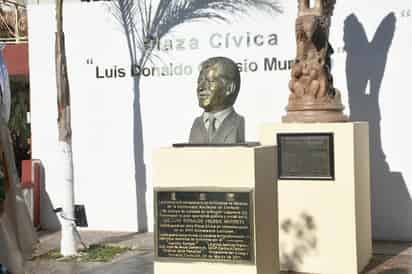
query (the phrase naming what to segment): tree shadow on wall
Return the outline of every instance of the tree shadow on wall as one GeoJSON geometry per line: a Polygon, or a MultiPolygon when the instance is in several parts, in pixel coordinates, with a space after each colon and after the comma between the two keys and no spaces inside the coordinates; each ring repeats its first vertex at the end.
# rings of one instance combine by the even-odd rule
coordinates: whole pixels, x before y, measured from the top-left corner
{"type": "MultiPolygon", "coordinates": [[[[300,266],[304,263],[305,256],[309,255],[317,248],[316,225],[314,218],[306,213],[302,213],[297,220],[288,219],[284,220],[283,219],[280,227],[282,236],[282,240],[280,242],[280,265],[282,270],[295,271],[299,271],[300,266]]],[[[285,274],[289,272],[281,272],[285,274]]]]}
{"type": "MultiPolygon", "coordinates": [[[[149,62],[153,64],[156,61],[162,61],[156,50],[156,41],[160,40],[174,28],[182,24],[204,19],[217,21],[230,22],[231,15],[240,14],[247,14],[248,9],[253,8],[272,13],[277,14],[281,12],[281,8],[278,0],[160,0],[156,1],[148,0],[116,0],[109,4],[113,15],[122,27],[127,41],[131,66],[137,65],[142,68],[149,62]]],[[[141,92],[140,87],[141,76],[138,75],[133,78],[133,89],[134,93],[133,106],[133,129],[135,178],[137,201],[137,209],[138,231],[141,232],[147,231],[147,214],[145,196],[147,190],[146,173],[146,169],[144,161],[144,152],[143,129],[140,96],[141,92]]]]}
{"type": "Polygon", "coordinates": [[[46,184],[47,180],[46,179],[46,174],[45,170],[44,163],[39,161],[40,169],[40,224],[40,228],[49,231],[61,231],[61,224],[54,210],[53,204],[48,193],[47,194],[46,184]]]}
{"type": "MultiPolygon", "coordinates": [[[[403,240],[407,239],[406,232],[412,230],[412,202],[401,172],[391,172],[382,148],[381,137],[381,112],[379,104],[379,97],[381,93],[381,85],[385,71],[388,54],[395,32],[396,18],[394,13],[389,13],[381,22],[371,42],[369,42],[363,26],[356,16],[352,14],[345,19],[344,28],[344,41],[347,54],[346,66],[347,84],[351,117],[351,121],[369,121],[370,144],[372,220],[373,234],[374,239],[388,239],[403,240]],[[366,90],[369,81],[370,90],[366,90]]],[[[392,90],[388,90],[384,92],[399,92],[392,90]]]]}

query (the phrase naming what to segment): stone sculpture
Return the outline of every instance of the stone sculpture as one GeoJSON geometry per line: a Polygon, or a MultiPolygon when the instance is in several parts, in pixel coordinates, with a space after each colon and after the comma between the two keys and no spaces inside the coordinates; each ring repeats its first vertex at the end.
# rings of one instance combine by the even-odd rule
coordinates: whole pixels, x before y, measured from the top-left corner
{"type": "Polygon", "coordinates": [[[196,144],[227,144],[244,143],[244,122],[244,118],[236,113],[233,106],[240,90],[240,73],[236,63],[230,59],[223,57],[213,57],[203,62],[201,66],[201,70],[198,78],[197,95],[200,107],[204,109],[203,114],[195,119],[190,134],[189,143],[196,144]]]}
{"type": "Polygon", "coordinates": [[[336,0],[315,0],[314,6],[310,7],[310,0],[298,0],[298,16],[296,20],[296,36],[297,50],[295,63],[292,66],[291,75],[291,79],[289,83],[290,94],[287,109],[287,115],[282,118],[283,122],[341,122],[348,121],[348,117],[343,114],[344,107],[341,102],[340,92],[333,86],[333,78],[331,72],[331,56],[333,53],[333,49],[329,42],[329,31],[331,22],[331,18],[336,0]]]}

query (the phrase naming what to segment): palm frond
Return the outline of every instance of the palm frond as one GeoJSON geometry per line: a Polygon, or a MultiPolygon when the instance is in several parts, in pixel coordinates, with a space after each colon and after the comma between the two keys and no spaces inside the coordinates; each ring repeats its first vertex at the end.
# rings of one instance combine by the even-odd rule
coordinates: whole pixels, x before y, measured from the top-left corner
{"type": "Polygon", "coordinates": [[[274,0],[203,0],[199,1],[193,0],[161,0],[158,7],[158,13],[156,13],[151,26],[151,33],[156,33],[156,36],[160,38],[167,34],[170,30],[179,25],[188,22],[201,19],[217,20],[227,22],[230,20],[230,15],[241,14],[246,14],[251,7],[268,13],[281,13],[282,9],[278,1],[274,0]]]}
{"type": "Polygon", "coordinates": [[[145,47],[146,41],[155,38],[160,39],[170,32],[176,27],[182,24],[205,19],[210,20],[228,22],[232,15],[243,14],[247,14],[249,9],[256,9],[271,14],[278,14],[283,12],[279,0],[159,0],[155,9],[152,0],[116,0],[112,2],[113,10],[113,14],[122,26],[128,38],[134,60],[138,49],[142,54],[142,61],[146,62],[151,58],[147,59],[144,55],[153,54],[152,50],[148,51],[145,47]]]}

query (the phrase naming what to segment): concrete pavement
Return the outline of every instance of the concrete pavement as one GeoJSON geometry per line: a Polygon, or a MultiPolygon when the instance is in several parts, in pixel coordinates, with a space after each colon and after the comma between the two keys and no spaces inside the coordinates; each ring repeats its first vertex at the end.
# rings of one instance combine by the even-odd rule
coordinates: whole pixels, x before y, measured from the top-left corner
{"type": "MultiPolygon", "coordinates": [[[[52,260],[37,259],[27,262],[27,274],[153,274],[153,233],[147,233],[140,234],[136,233],[109,232],[95,231],[81,231],[82,238],[88,245],[92,244],[101,243],[125,247],[129,247],[131,250],[124,253],[117,257],[110,263],[94,263],[64,262],[52,260]]],[[[412,242],[408,243],[404,242],[374,242],[373,247],[374,256],[370,263],[363,273],[366,274],[412,274],[412,242]]],[[[47,253],[49,251],[58,248],[60,240],[60,233],[54,233],[40,232],[40,243],[35,253],[35,256],[47,253]]]]}

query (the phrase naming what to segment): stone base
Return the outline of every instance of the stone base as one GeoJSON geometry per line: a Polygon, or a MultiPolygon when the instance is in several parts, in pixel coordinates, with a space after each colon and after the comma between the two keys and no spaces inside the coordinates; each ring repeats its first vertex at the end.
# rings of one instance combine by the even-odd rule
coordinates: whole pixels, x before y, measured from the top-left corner
{"type": "Polygon", "coordinates": [[[308,273],[331,274],[353,274],[361,272],[368,263],[372,255],[370,192],[369,147],[368,124],[365,122],[349,123],[318,123],[314,124],[294,123],[287,123],[269,124],[261,127],[260,140],[263,145],[277,144],[277,134],[309,134],[324,133],[333,134],[334,180],[299,179],[278,180],[279,206],[279,246],[281,269],[285,270],[308,273]]]}
{"type": "Polygon", "coordinates": [[[349,118],[340,111],[326,110],[305,110],[301,111],[288,111],[286,115],[282,117],[282,122],[287,123],[325,123],[344,122],[348,122],[349,118]]]}
{"type": "Polygon", "coordinates": [[[326,96],[319,98],[312,96],[305,95],[303,96],[297,96],[294,94],[290,94],[287,109],[286,107],[287,112],[286,116],[282,117],[282,121],[286,123],[314,123],[318,122],[322,123],[345,122],[349,121],[349,118],[343,114],[344,107],[341,102],[340,90],[335,89],[335,96],[326,96]]]}
{"type": "MultiPolygon", "coordinates": [[[[171,191],[183,191],[189,189],[193,191],[216,191],[220,192],[235,191],[240,188],[247,189],[252,193],[252,204],[251,208],[252,216],[250,220],[253,235],[252,239],[253,259],[249,261],[241,261],[201,260],[159,256],[158,248],[156,247],[159,218],[155,218],[155,247],[154,274],[250,274],[278,274],[280,269],[278,261],[277,185],[272,183],[277,179],[276,169],[272,168],[276,165],[276,148],[271,146],[249,148],[239,147],[204,147],[170,148],[160,149],[155,152],[153,159],[153,184],[156,191],[166,190],[171,191]]],[[[184,249],[184,246],[177,243],[177,249],[184,249]]],[[[185,214],[191,214],[186,209],[185,214]]]]}

